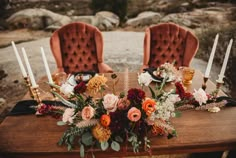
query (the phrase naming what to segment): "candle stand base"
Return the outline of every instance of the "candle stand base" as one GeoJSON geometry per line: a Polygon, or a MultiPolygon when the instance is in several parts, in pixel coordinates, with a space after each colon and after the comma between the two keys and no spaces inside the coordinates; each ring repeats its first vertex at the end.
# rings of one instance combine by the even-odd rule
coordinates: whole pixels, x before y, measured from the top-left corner
{"type": "Polygon", "coordinates": [[[216,89],[214,94],[214,98],[217,98],[219,92],[221,87],[222,86],[224,82],[222,81],[216,80],[216,89]]]}

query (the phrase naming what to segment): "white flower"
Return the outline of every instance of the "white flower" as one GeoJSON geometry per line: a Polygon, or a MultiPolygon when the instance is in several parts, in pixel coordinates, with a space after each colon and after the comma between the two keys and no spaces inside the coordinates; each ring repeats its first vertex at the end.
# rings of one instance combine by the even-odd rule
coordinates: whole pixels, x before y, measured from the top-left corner
{"type": "Polygon", "coordinates": [[[74,86],[73,86],[68,83],[63,83],[65,84],[62,84],[60,88],[60,92],[61,92],[67,96],[71,96],[69,95],[73,94],[74,88],[74,86]]]}
{"type": "Polygon", "coordinates": [[[212,107],[207,110],[210,112],[214,112],[215,113],[220,111],[220,108],[218,107],[212,107]]]}
{"type": "Polygon", "coordinates": [[[117,105],[119,100],[118,96],[117,96],[113,94],[106,94],[103,99],[104,99],[103,104],[105,109],[109,112],[115,112],[117,108],[117,105]]]}
{"type": "Polygon", "coordinates": [[[193,95],[196,101],[199,102],[200,105],[204,104],[202,103],[207,103],[205,102],[209,99],[208,98],[205,91],[201,88],[199,88],[198,92],[195,88],[194,91],[193,95]]]}
{"type": "Polygon", "coordinates": [[[148,86],[152,81],[152,78],[150,74],[147,72],[143,73],[141,73],[138,77],[138,81],[141,86],[146,85],[144,86],[148,86]]]}
{"type": "Polygon", "coordinates": [[[75,110],[76,109],[68,108],[66,109],[65,110],[63,114],[62,121],[66,123],[66,122],[73,123],[73,119],[76,117],[74,115],[73,117],[75,110]]]}
{"type": "Polygon", "coordinates": [[[168,95],[168,98],[167,98],[170,102],[175,103],[181,100],[178,94],[172,94],[168,95]]]}

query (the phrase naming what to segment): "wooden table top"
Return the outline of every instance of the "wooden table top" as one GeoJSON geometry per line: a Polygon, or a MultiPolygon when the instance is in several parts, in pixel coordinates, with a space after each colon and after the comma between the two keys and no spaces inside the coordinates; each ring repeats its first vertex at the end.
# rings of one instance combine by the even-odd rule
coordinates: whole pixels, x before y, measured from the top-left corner
{"type": "MultiPolygon", "coordinates": [[[[152,154],[156,154],[189,153],[198,152],[221,151],[233,149],[236,149],[236,107],[226,107],[217,113],[211,113],[204,111],[187,110],[182,112],[182,116],[179,118],[173,118],[172,121],[173,126],[177,129],[177,138],[168,139],[164,137],[156,136],[158,137],[151,137],[152,154]]],[[[58,141],[67,127],[63,126],[57,126],[56,124],[57,120],[49,116],[36,117],[35,115],[22,115],[20,116],[7,116],[0,126],[0,156],[2,155],[5,157],[9,156],[20,157],[51,157],[49,158],[58,157],[79,157],[79,147],[78,147],[68,153],[66,146],[57,146],[58,141]]],[[[120,80],[116,91],[119,91],[127,88],[141,88],[137,82],[137,73],[129,73],[127,80],[127,74],[123,73],[117,73],[120,80]],[[124,80],[129,84],[123,84],[124,80]]],[[[111,150],[104,152],[94,149],[94,153],[96,157],[103,156],[114,157],[129,156],[134,155],[132,148],[128,147],[128,151],[123,149],[119,152],[115,152],[111,150]]],[[[200,88],[202,83],[202,74],[197,70],[192,84],[187,87],[187,91],[193,91],[194,88],[200,88]]],[[[215,90],[215,85],[210,81],[207,82],[207,91],[215,90]]],[[[141,150],[139,154],[135,155],[147,155],[147,153],[141,150]]],[[[46,84],[44,85],[41,81],[39,86],[46,89],[46,84]]],[[[104,74],[109,77],[111,74],[104,74]]],[[[225,93],[220,92],[222,96],[225,93]]],[[[169,86],[173,86],[170,83],[169,86]]],[[[91,154],[88,155],[90,158],[91,154]]]]}

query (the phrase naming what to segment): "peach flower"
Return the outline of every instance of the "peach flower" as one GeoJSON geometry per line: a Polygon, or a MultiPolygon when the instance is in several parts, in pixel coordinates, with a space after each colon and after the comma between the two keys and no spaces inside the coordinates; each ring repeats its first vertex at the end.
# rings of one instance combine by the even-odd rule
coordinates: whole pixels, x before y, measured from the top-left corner
{"type": "Polygon", "coordinates": [[[94,116],[95,112],[94,108],[89,105],[90,106],[87,106],[82,109],[82,113],[81,113],[83,121],[84,120],[89,120],[94,116]]]}
{"type": "Polygon", "coordinates": [[[141,114],[140,110],[135,107],[131,107],[133,108],[129,109],[127,116],[130,121],[136,122],[141,118],[141,114]]]}
{"type": "Polygon", "coordinates": [[[152,112],[154,112],[156,110],[155,107],[156,103],[155,100],[148,98],[142,103],[142,108],[146,113],[147,116],[150,116],[152,112]]]}
{"type": "Polygon", "coordinates": [[[126,98],[128,97],[123,97],[125,98],[120,98],[118,102],[118,105],[117,106],[119,110],[125,110],[129,107],[130,103],[130,101],[126,98]]]}
{"type": "Polygon", "coordinates": [[[119,99],[117,98],[119,97],[113,94],[106,94],[103,99],[104,99],[103,102],[104,108],[109,112],[115,112],[117,108],[117,104],[119,99]]]}

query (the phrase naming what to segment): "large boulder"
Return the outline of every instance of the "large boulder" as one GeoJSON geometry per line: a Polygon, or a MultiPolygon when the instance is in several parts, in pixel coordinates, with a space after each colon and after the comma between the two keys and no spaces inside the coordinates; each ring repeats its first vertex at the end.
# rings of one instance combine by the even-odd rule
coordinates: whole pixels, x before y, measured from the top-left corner
{"type": "Polygon", "coordinates": [[[95,15],[96,22],[95,26],[96,26],[101,30],[111,30],[119,26],[120,21],[119,17],[115,14],[111,12],[107,11],[99,11],[101,12],[97,12],[95,15]]]}
{"type": "Polygon", "coordinates": [[[48,10],[44,9],[34,8],[36,9],[25,9],[15,13],[7,19],[7,23],[8,23],[10,28],[29,28],[38,30],[41,29],[45,29],[48,27],[53,27],[51,26],[60,27],[71,22],[71,18],[68,17],[63,15],[57,14],[48,10]]]}
{"type": "Polygon", "coordinates": [[[153,24],[159,23],[161,18],[162,18],[162,15],[159,13],[154,12],[150,11],[145,11],[147,12],[143,12],[139,14],[138,15],[138,16],[134,18],[128,20],[126,23],[127,26],[137,27],[140,26],[147,26],[153,24]]]}

